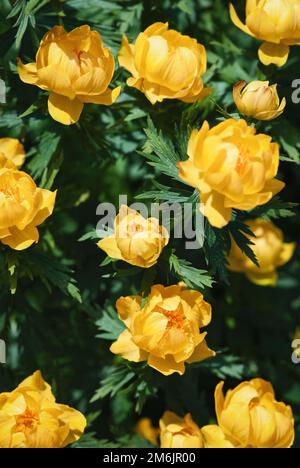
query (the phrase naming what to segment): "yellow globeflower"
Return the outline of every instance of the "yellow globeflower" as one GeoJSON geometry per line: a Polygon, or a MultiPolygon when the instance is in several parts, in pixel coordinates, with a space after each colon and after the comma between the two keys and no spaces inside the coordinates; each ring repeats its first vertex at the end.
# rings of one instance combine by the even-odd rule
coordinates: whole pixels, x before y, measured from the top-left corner
{"type": "Polygon", "coordinates": [[[274,391],[271,384],[262,379],[258,378],[247,382],[243,382],[224,396],[222,391],[224,382],[220,382],[216,387],[215,396],[216,412],[219,425],[224,432],[234,443],[239,448],[288,448],[292,446],[294,439],[294,423],[293,414],[291,408],[283,403],[276,401],[274,391]]]}
{"type": "Polygon", "coordinates": [[[241,81],[234,86],[233,91],[233,97],[236,105],[240,113],[244,114],[245,116],[252,117],[258,120],[266,121],[275,119],[282,114],[286,106],[286,100],[284,97],[280,103],[277,91],[277,84],[270,86],[268,81],[254,81],[246,85],[246,81],[241,81]]]}
{"type": "Polygon", "coordinates": [[[161,102],[165,99],[177,99],[187,102],[194,102],[204,98],[210,93],[210,89],[204,87],[202,77],[206,71],[207,63],[205,47],[195,40],[176,31],[168,29],[168,23],[154,23],[137,37],[135,44],[129,44],[127,37],[123,37],[122,45],[119,56],[119,64],[133,75],[128,79],[127,84],[142,91],[151,103],[161,102]]]}
{"type": "Polygon", "coordinates": [[[67,126],[78,121],[85,103],[112,105],[120,94],[120,87],[112,90],[108,88],[113,76],[115,67],[114,59],[109,49],[104,47],[100,34],[91,30],[89,26],[85,25],[75,29],[67,33],[62,26],[55,26],[43,37],[36,55],[36,62],[25,65],[19,60],[18,69],[21,80],[26,83],[37,86],[42,89],[50,92],[48,103],[49,112],[53,119],[67,126]]]}
{"type": "Polygon", "coordinates": [[[248,236],[252,243],[251,247],[255,254],[259,263],[259,267],[254,264],[241,250],[233,240],[230,253],[228,258],[229,266],[230,271],[245,273],[249,280],[258,285],[266,286],[275,285],[278,279],[277,268],[287,263],[292,258],[296,245],[295,243],[284,243],[284,239],[282,231],[269,221],[260,219],[245,221],[255,236],[248,236]]]}
{"type": "Polygon", "coordinates": [[[25,152],[24,148],[22,144],[18,139],[12,138],[0,138],[0,168],[6,167],[11,168],[20,168],[23,164],[25,160],[25,152]]]}
{"type": "Polygon", "coordinates": [[[150,442],[152,445],[157,446],[158,444],[158,439],[160,431],[159,428],[154,427],[150,418],[141,418],[138,422],[135,428],[135,432],[141,437],[150,442]]]}
{"type": "Polygon", "coordinates": [[[215,425],[210,425],[200,428],[193,420],[190,414],[188,414],[183,418],[178,417],[175,413],[166,411],[160,421],[160,427],[161,431],[160,435],[161,441],[161,448],[234,448],[234,447],[229,440],[227,440],[221,428],[215,425]]]}
{"type": "Polygon", "coordinates": [[[159,285],[153,286],[145,304],[142,304],[142,297],[136,296],[122,297],[118,299],[116,305],[120,319],[124,322],[127,328],[120,335],[117,341],[109,349],[115,354],[121,355],[125,359],[134,362],[147,361],[148,365],[165,375],[170,375],[176,372],[182,375],[185,371],[185,363],[199,362],[209,357],[215,356],[215,352],[208,348],[205,339],[206,333],[201,333],[199,329],[209,324],[211,320],[211,306],[205,302],[201,293],[193,290],[186,289],[185,285],[181,284],[167,287],[159,285]]]}
{"type": "Polygon", "coordinates": [[[16,250],[24,250],[39,240],[39,235],[37,227],[47,218],[52,214],[55,203],[56,193],[45,189],[38,188],[32,178],[24,172],[12,169],[0,168],[0,242],[16,250]]]}
{"type": "Polygon", "coordinates": [[[276,194],[282,190],[285,184],[275,178],[278,172],[279,160],[279,145],[271,142],[271,137],[263,134],[256,134],[256,129],[247,125],[245,120],[229,119],[210,129],[208,122],[204,122],[202,129],[193,131],[189,141],[188,152],[189,159],[178,164],[180,177],[187,183],[199,190],[201,201],[201,212],[207,217],[210,224],[218,228],[226,226],[231,219],[232,209],[245,210],[251,210],[258,206],[266,203],[276,194]]]}
{"type": "Polygon", "coordinates": [[[39,370],[31,376],[24,380],[16,389],[9,393],[4,393],[0,394],[0,448],[62,448],[79,439],[83,433],[86,426],[86,421],[84,416],[78,411],[68,406],[56,403],[54,395],[52,393],[51,388],[44,380],[39,370]]]}
{"type": "Polygon", "coordinates": [[[245,33],[258,39],[264,41],[259,50],[259,58],[262,63],[266,65],[274,64],[280,67],[284,65],[288,58],[291,45],[300,45],[300,4],[299,0],[247,0],[246,5],[246,13],[245,24],[240,20],[232,3],[230,6],[230,12],[231,18],[234,24],[245,33]]]}
{"type": "Polygon", "coordinates": [[[110,257],[116,259],[120,259],[130,264],[144,268],[152,267],[157,261],[163,249],[169,243],[169,235],[167,229],[159,225],[159,221],[155,218],[150,218],[146,219],[136,211],[131,209],[122,204],[120,211],[115,220],[115,231],[114,235],[105,238],[98,242],[98,247],[102,249],[110,257]]]}

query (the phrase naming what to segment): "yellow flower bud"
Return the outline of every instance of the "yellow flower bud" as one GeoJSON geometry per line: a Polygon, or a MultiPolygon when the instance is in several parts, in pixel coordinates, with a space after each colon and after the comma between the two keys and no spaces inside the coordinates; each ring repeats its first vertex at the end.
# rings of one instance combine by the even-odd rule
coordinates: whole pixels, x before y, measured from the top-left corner
{"type": "Polygon", "coordinates": [[[39,233],[37,227],[47,218],[52,214],[55,203],[56,193],[45,189],[38,188],[32,178],[27,174],[17,170],[5,168],[0,169],[0,242],[16,250],[23,250],[38,242],[39,238],[39,233]]]}
{"type": "Polygon", "coordinates": [[[220,382],[217,386],[215,392],[215,398],[216,412],[219,425],[225,434],[234,443],[237,448],[290,448],[294,440],[294,420],[292,411],[290,407],[281,402],[276,401],[274,391],[271,384],[262,379],[258,378],[250,381],[242,383],[232,390],[228,391],[224,398],[223,389],[224,382],[220,382]]]}
{"type": "Polygon", "coordinates": [[[0,138],[0,168],[20,168],[24,164],[25,158],[25,152],[24,148],[22,144],[19,140],[12,138],[0,138]]]}
{"type": "Polygon", "coordinates": [[[158,439],[160,431],[159,428],[155,428],[152,423],[151,419],[144,417],[146,418],[141,418],[138,422],[135,428],[135,432],[141,437],[150,442],[153,446],[157,446],[158,444],[158,439]]]}
{"type": "Polygon", "coordinates": [[[142,306],[142,297],[138,296],[121,297],[116,304],[120,319],[124,322],[127,328],[120,335],[118,339],[110,348],[111,352],[120,355],[125,359],[134,362],[147,361],[148,365],[165,375],[170,375],[176,372],[182,375],[185,371],[185,363],[199,362],[216,354],[208,348],[205,339],[206,333],[201,333],[199,329],[209,324],[211,320],[211,305],[205,302],[201,293],[193,290],[186,289],[182,283],[174,286],[165,287],[160,285],[153,286],[145,304],[142,306]]]}
{"type": "Polygon", "coordinates": [[[284,97],[280,103],[277,91],[277,85],[269,86],[269,81],[253,81],[246,86],[246,81],[241,81],[234,86],[233,91],[233,95],[234,101],[240,113],[244,114],[246,116],[265,121],[272,120],[276,118],[283,113],[286,105],[286,100],[284,97]]]}
{"type": "Polygon", "coordinates": [[[85,417],[78,411],[68,406],[56,403],[54,395],[52,393],[51,388],[44,380],[39,370],[31,376],[24,380],[16,389],[9,393],[4,393],[0,394],[0,448],[62,448],[74,442],[80,438],[84,431],[86,424],[85,417]]]}
{"type": "Polygon", "coordinates": [[[193,420],[190,414],[188,414],[183,418],[178,417],[174,412],[166,411],[160,421],[160,426],[161,432],[160,436],[161,440],[161,448],[234,448],[234,447],[229,440],[227,440],[221,428],[215,425],[206,426],[201,429],[193,420]]]}
{"type": "Polygon", "coordinates": [[[211,225],[221,228],[228,224],[231,218],[232,209],[251,210],[266,203],[276,194],[282,190],[285,184],[275,178],[278,172],[279,160],[279,145],[271,142],[271,137],[263,134],[256,135],[256,129],[247,125],[245,120],[229,119],[210,129],[206,121],[200,130],[194,130],[189,140],[188,151],[189,160],[178,163],[180,177],[187,183],[199,190],[201,201],[201,211],[208,219],[211,225]]]}
{"type": "Polygon", "coordinates": [[[127,37],[123,37],[122,45],[119,56],[119,64],[133,75],[127,80],[127,84],[142,91],[151,103],[161,102],[165,99],[177,99],[187,102],[196,102],[210,94],[210,89],[204,87],[202,77],[206,71],[207,63],[205,47],[192,38],[183,35],[174,30],[168,30],[168,23],[154,23],[138,36],[135,44],[129,44],[127,37]]]}
{"type": "Polygon", "coordinates": [[[252,243],[251,248],[254,252],[259,263],[259,267],[254,264],[240,249],[232,239],[232,244],[228,259],[229,264],[228,267],[231,271],[245,273],[249,280],[254,283],[263,286],[269,286],[276,285],[278,277],[277,268],[287,263],[292,257],[296,247],[296,243],[284,243],[283,232],[269,221],[260,219],[246,221],[246,223],[255,236],[248,236],[252,243]]]}
{"type": "Polygon", "coordinates": [[[247,0],[246,5],[246,12],[245,25],[239,18],[235,9],[231,3],[230,8],[230,13],[233,23],[240,29],[247,34],[260,40],[264,41],[259,50],[259,58],[262,63],[266,65],[274,64],[279,67],[284,65],[288,58],[291,45],[300,45],[300,5],[299,0],[247,0]]]}
{"type": "Polygon", "coordinates": [[[157,261],[163,249],[169,243],[169,235],[167,229],[159,225],[159,221],[155,218],[150,218],[146,219],[136,211],[131,209],[124,205],[121,206],[120,211],[115,220],[115,234],[102,239],[97,245],[110,257],[116,259],[120,259],[130,264],[144,268],[152,267],[157,261]]]}
{"type": "Polygon", "coordinates": [[[67,126],[78,121],[85,103],[109,105],[113,104],[120,94],[120,86],[112,90],[108,88],[113,76],[115,67],[114,59],[109,49],[104,47],[100,34],[91,30],[89,26],[85,25],[74,29],[70,32],[66,32],[62,26],[56,26],[47,33],[42,40],[36,56],[36,62],[25,65],[19,60],[18,65],[19,76],[23,82],[33,85],[50,92],[48,103],[48,110],[53,119],[67,126]]]}

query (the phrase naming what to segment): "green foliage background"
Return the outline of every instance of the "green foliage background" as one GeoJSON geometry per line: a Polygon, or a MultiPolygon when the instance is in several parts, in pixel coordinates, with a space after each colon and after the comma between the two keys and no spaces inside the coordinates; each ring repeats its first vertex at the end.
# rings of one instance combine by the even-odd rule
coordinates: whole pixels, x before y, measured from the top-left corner
{"type": "Polygon", "coordinates": [[[213,390],[218,381],[225,378],[227,387],[236,385],[242,380],[258,376],[272,381],[279,399],[292,405],[296,420],[297,438],[295,446],[300,447],[300,367],[291,363],[291,342],[300,320],[299,251],[291,262],[281,270],[277,288],[261,288],[250,283],[242,276],[227,273],[225,258],[231,232],[248,255],[255,259],[244,235],[247,229],[243,221],[250,214],[238,213],[227,228],[216,230],[207,225],[205,245],[201,251],[185,251],[182,241],[172,241],[170,250],[161,258],[159,267],[145,273],[128,265],[112,262],[99,267],[105,256],[95,245],[96,206],[102,201],[117,202],[118,194],[127,192],[130,203],[136,199],[155,200],[198,200],[191,189],[178,181],[174,161],[186,158],[186,142],[191,127],[198,127],[206,117],[213,125],[228,115],[236,116],[232,100],[232,85],[240,80],[267,79],[279,83],[279,93],[286,96],[288,103],[284,116],[273,122],[263,124],[260,130],[270,134],[282,146],[280,176],[287,184],[282,196],[252,214],[268,217],[283,229],[287,240],[297,241],[299,236],[299,215],[293,216],[294,206],[289,202],[297,202],[300,180],[299,107],[291,102],[291,82],[299,76],[299,50],[295,47],[284,69],[264,68],[257,60],[258,43],[237,30],[229,19],[227,2],[220,0],[118,0],[16,1],[2,0],[0,7],[0,74],[7,86],[7,104],[0,106],[0,137],[19,137],[26,147],[27,157],[25,168],[40,186],[59,190],[54,214],[42,227],[40,244],[24,252],[18,253],[0,246],[0,337],[8,343],[8,363],[0,366],[0,392],[9,390],[38,368],[53,387],[59,401],[77,407],[89,418],[87,434],[75,445],[79,447],[145,446],[146,442],[134,434],[134,427],[140,415],[151,416],[155,425],[165,410],[172,410],[181,415],[189,411],[201,426],[214,421],[213,390]],[[117,103],[109,108],[91,105],[86,106],[79,123],[68,128],[53,121],[46,111],[46,95],[36,88],[22,84],[16,72],[16,57],[33,62],[40,39],[47,30],[57,24],[63,24],[68,30],[85,23],[101,33],[105,43],[117,55],[123,32],[133,41],[139,32],[155,21],[168,21],[172,28],[196,38],[207,47],[208,55],[208,70],[204,81],[214,89],[213,97],[193,106],[170,100],[152,107],[142,93],[125,86],[127,73],[117,68],[113,84],[123,84],[123,92],[117,103]],[[219,353],[216,359],[189,367],[184,377],[165,377],[143,365],[132,365],[109,353],[110,342],[118,336],[121,325],[116,317],[114,303],[118,296],[147,291],[152,283],[171,284],[181,278],[191,286],[203,290],[206,298],[213,305],[213,320],[208,331],[209,345],[219,353]]]}

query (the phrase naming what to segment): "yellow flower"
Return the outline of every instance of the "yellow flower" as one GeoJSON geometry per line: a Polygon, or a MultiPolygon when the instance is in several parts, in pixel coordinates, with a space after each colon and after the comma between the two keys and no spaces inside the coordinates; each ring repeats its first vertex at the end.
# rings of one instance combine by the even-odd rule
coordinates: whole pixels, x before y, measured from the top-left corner
{"type": "Polygon", "coordinates": [[[0,168],[6,167],[9,168],[20,168],[23,164],[25,160],[25,153],[24,148],[22,144],[19,140],[12,138],[0,138],[0,168]]]}
{"type": "Polygon", "coordinates": [[[16,250],[24,250],[39,240],[39,234],[37,228],[42,222],[52,214],[54,208],[56,193],[44,189],[38,188],[30,176],[24,172],[12,169],[0,168],[0,242],[16,250]]]}
{"type": "Polygon", "coordinates": [[[115,220],[115,234],[102,239],[97,245],[110,257],[116,259],[120,259],[130,264],[144,268],[152,267],[157,261],[163,249],[169,243],[169,235],[167,229],[159,225],[159,221],[155,218],[150,218],[146,219],[136,211],[131,209],[122,204],[120,211],[115,220]]]}
{"type": "Polygon", "coordinates": [[[194,102],[204,98],[210,93],[210,89],[204,87],[202,77],[206,71],[207,63],[205,47],[192,38],[183,35],[174,30],[168,30],[168,23],[154,23],[137,37],[135,44],[129,44],[127,37],[123,36],[122,45],[119,56],[119,64],[133,75],[127,80],[127,84],[142,91],[151,103],[161,102],[165,99],[177,99],[187,102],[194,102]]]}
{"type": "Polygon", "coordinates": [[[144,417],[146,418],[141,418],[138,422],[135,428],[135,432],[141,437],[145,439],[151,443],[152,445],[157,446],[158,444],[158,438],[160,431],[158,428],[153,427],[151,419],[144,417]]]}
{"type": "Polygon", "coordinates": [[[300,45],[300,4],[299,0],[247,0],[246,7],[246,17],[245,24],[240,20],[232,4],[230,6],[230,12],[231,18],[234,24],[245,33],[258,39],[264,41],[259,50],[259,58],[262,63],[266,65],[274,64],[279,67],[284,65],[288,58],[291,45],[300,45]]]}
{"type": "Polygon", "coordinates": [[[161,436],[161,448],[234,448],[230,441],[227,440],[223,432],[218,426],[214,425],[205,426],[201,429],[193,420],[190,414],[188,414],[183,418],[179,417],[174,413],[166,411],[160,421],[161,436]]]}
{"type": "Polygon", "coordinates": [[[23,381],[16,389],[9,393],[4,393],[0,394],[0,448],[62,448],[79,439],[84,431],[86,424],[85,417],[78,411],[68,406],[56,403],[55,398],[52,393],[51,388],[43,379],[39,370],[23,381]]]}
{"type": "Polygon", "coordinates": [[[209,324],[211,320],[211,305],[205,302],[201,293],[193,290],[186,289],[184,284],[180,284],[167,287],[156,285],[152,287],[151,292],[144,306],[140,296],[119,297],[116,305],[120,319],[124,322],[127,328],[120,335],[117,341],[113,343],[110,349],[114,354],[119,354],[125,359],[134,362],[147,361],[148,365],[165,375],[170,375],[176,372],[182,375],[185,371],[185,363],[199,362],[209,357],[215,356],[215,352],[208,348],[205,339],[206,333],[200,333],[199,329],[209,324]]]}
{"type": "Polygon", "coordinates": [[[55,26],[43,37],[36,55],[36,62],[25,65],[19,60],[18,65],[19,76],[23,82],[37,86],[42,89],[50,92],[48,103],[49,112],[53,119],[67,126],[78,121],[85,103],[112,105],[120,94],[120,87],[112,90],[108,88],[113,76],[115,67],[114,60],[109,49],[104,47],[100,34],[91,30],[89,26],[85,25],[75,29],[67,33],[62,26],[55,26]]]}
{"type": "Polygon", "coordinates": [[[269,221],[260,219],[245,221],[255,236],[248,236],[252,243],[251,248],[254,252],[259,263],[259,268],[244,254],[233,240],[228,260],[229,262],[228,268],[232,271],[245,273],[249,280],[256,284],[263,286],[275,285],[278,279],[277,268],[287,263],[292,258],[296,245],[295,243],[284,243],[283,232],[269,221]]]}
{"type": "Polygon", "coordinates": [[[281,402],[276,401],[274,391],[272,385],[264,380],[258,378],[247,382],[243,382],[234,389],[227,392],[225,398],[222,391],[224,382],[220,382],[216,387],[215,396],[216,412],[219,425],[226,435],[233,441],[237,448],[288,448],[292,446],[294,439],[294,421],[292,411],[290,407],[281,402]]]}
{"type": "Polygon", "coordinates": [[[229,119],[210,129],[209,124],[205,121],[200,131],[194,130],[189,141],[188,150],[189,160],[177,164],[180,170],[179,175],[185,182],[199,190],[201,197],[201,211],[208,219],[210,224],[218,228],[224,227],[231,219],[232,209],[251,210],[258,206],[266,203],[276,194],[282,190],[285,184],[275,178],[279,164],[279,146],[271,141],[271,137],[263,134],[256,135],[256,129],[247,125],[245,120],[229,119]]]}
{"type": "Polygon", "coordinates": [[[265,121],[272,120],[282,114],[286,106],[286,100],[284,97],[280,103],[277,91],[277,84],[270,86],[268,81],[253,81],[246,86],[246,81],[241,81],[234,86],[233,91],[233,95],[235,103],[240,113],[244,114],[246,116],[265,121]]]}

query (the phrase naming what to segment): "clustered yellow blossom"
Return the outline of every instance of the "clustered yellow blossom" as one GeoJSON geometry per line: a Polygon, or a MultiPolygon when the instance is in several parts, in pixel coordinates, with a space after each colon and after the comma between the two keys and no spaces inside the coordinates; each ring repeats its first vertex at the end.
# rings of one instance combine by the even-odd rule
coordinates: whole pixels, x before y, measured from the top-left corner
{"type": "Polygon", "coordinates": [[[78,411],[68,406],[56,403],[54,395],[52,394],[51,387],[44,380],[40,372],[39,370],[27,378],[13,391],[0,394],[0,448],[62,448],[78,440],[84,432],[86,425],[85,417],[78,411]]]}
{"type": "Polygon", "coordinates": [[[165,287],[161,285],[154,285],[144,305],[141,296],[132,296],[119,298],[116,305],[120,319],[124,322],[126,328],[120,335],[118,339],[110,348],[113,353],[121,355],[125,359],[134,362],[147,361],[148,365],[165,375],[170,375],[174,373],[185,374],[185,363],[195,363],[214,356],[215,352],[209,349],[205,339],[206,333],[199,330],[211,322],[211,306],[203,299],[203,295],[199,292],[187,289],[182,283],[174,286],[165,287]]]}

